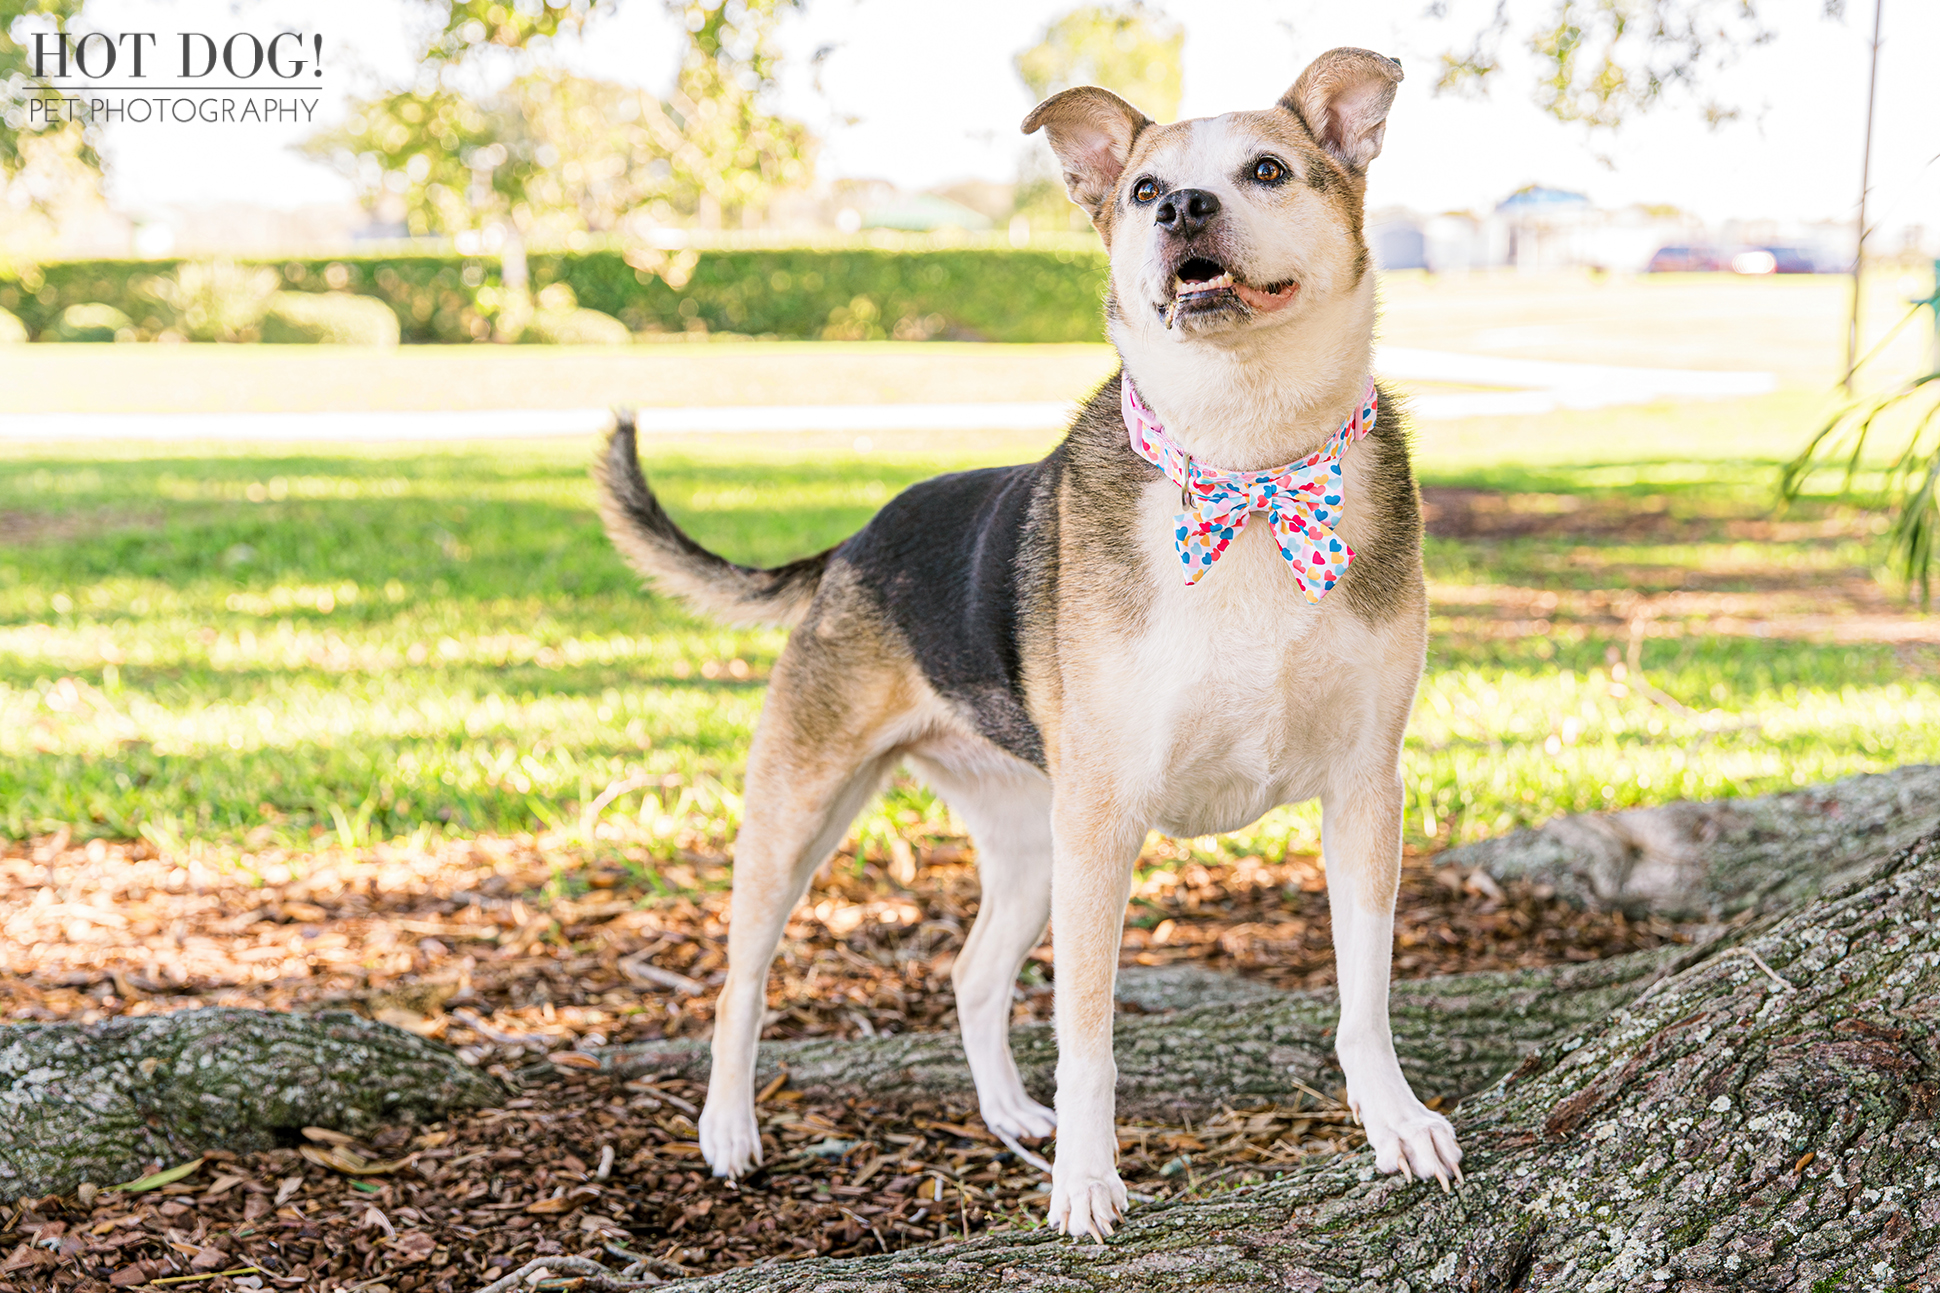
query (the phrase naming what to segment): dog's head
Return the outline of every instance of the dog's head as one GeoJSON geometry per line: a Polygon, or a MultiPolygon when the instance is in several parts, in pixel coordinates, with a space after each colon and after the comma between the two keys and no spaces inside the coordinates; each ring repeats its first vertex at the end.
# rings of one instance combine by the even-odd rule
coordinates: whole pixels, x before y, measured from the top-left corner
{"type": "Polygon", "coordinates": [[[1231,340],[1308,317],[1361,286],[1368,266],[1361,225],[1366,166],[1380,151],[1390,105],[1403,74],[1398,62],[1368,51],[1341,47],[1316,58],[1272,109],[1158,125],[1111,92],[1091,86],[1064,91],[1037,106],[1023,124],[1026,134],[1045,128],[1073,200],[1088,212],[1110,254],[1114,336],[1157,344],[1231,340]]]}

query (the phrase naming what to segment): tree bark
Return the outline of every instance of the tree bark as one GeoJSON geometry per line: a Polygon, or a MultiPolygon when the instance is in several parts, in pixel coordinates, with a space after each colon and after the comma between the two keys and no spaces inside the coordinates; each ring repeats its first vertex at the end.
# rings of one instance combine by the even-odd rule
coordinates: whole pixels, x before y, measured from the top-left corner
{"type": "Polygon", "coordinates": [[[1444,865],[1483,869],[1499,880],[1522,879],[1553,885],[1561,895],[1592,908],[1656,914],[1670,919],[1724,921],[1748,912],[1764,914],[1787,911],[1865,871],[1880,858],[1940,828],[1940,766],[1911,765],[1881,774],[1865,774],[1797,791],[1746,799],[1672,803],[1650,808],[1558,818],[1544,826],[1454,849],[1437,859],[1444,865]]]}
{"type": "MultiPolygon", "coordinates": [[[[1546,1045],[1599,1023],[1661,976],[1704,954],[1700,948],[1679,945],[1593,963],[1507,973],[1483,973],[1395,983],[1390,1013],[1401,1064],[1421,1098],[1463,1096],[1480,1089],[1546,1045]]],[[[1256,991],[1238,1003],[1224,998],[1168,1014],[1118,1016],[1114,1038],[1120,1116],[1173,1118],[1233,1104],[1286,1098],[1295,1090],[1290,1078],[1327,1091],[1343,1081],[1332,1050],[1338,1000],[1332,991],[1289,993],[1252,985],[1256,991]]],[[[973,1091],[959,1035],[952,1033],[910,1033],[857,1041],[824,1040],[766,1043],[760,1048],[757,1087],[786,1070],[793,1089],[889,1104],[973,1091]]],[[[709,1062],[706,1044],[688,1041],[609,1048],[601,1058],[612,1071],[706,1080],[709,1062]]],[[[1053,1095],[1056,1052],[1052,1026],[1032,1023],[1012,1030],[1013,1051],[1028,1090],[1046,1102],[1053,1095]]],[[[1136,971],[1124,974],[1137,989],[1136,971]]]]}
{"type": "Polygon", "coordinates": [[[1301,1290],[1672,1290],[1929,1289],[1940,1277],[1940,833],[1870,864],[1870,882],[1836,887],[1801,912],[1672,976],[1583,1035],[1554,1041],[1457,1111],[1467,1182],[1446,1196],[1431,1183],[1376,1176],[1366,1152],[1305,1168],[1267,1185],[1138,1209],[1104,1248],[1035,1230],[866,1259],[820,1260],[733,1272],[681,1285],[701,1292],[823,1293],[974,1290],[1301,1290]]]}
{"type": "Polygon", "coordinates": [[[30,1024],[0,1028],[0,1200],[66,1192],[84,1182],[111,1187],[214,1147],[243,1152],[271,1148],[311,1125],[357,1132],[380,1125],[434,1119],[447,1110],[488,1105],[507,1097],[498,1081],[459,1062],[449,1048],[348,1012],[300,1015],[214,1007],[158,1016],[118,1018],[92,1025],[30,1024]]]}

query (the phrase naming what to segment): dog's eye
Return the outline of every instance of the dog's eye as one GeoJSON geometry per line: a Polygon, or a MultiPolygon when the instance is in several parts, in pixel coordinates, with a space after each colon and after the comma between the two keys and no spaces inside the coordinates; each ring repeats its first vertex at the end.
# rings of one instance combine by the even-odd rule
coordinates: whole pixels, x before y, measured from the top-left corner
{"type": "Polygon", "coordinates": [[[1262,157],[1256,161],[1253,171],[1253,176],[1256,181],[1268,184],[1276,184],[1286,176],[1285,166],[1277,159],[1270,157],[1262,157]]]}
{"type": "Polygon", "coordinates": [[[1150,178],[1144,178],[1139,181],[1133,189],[1132,196],[1134,201],[1140,204],[1147,204],[1155,200],[1159,194],[1159,189],[1156,181],[1150,178]]]}

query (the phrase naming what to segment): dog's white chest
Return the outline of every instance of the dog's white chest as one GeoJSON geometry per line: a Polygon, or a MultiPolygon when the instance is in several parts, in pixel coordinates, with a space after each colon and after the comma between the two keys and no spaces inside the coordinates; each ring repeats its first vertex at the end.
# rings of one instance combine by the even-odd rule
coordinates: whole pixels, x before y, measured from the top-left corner
{"type": "Polygon", "coordinates": [[[1198,583],[1186,586],[1174,544],[1177,487],[1164,481],[1149,487],[1140,512],[1141,544],[1159,578],[1143,631],[1129,642],[1122,737],[1143,772],[1137,792],[1156,826],[1170,834],[1193,837],[1242,827],[1278,804],[1312,798],[1320,792],[1328,767],[1364,740],[1360,716],[1372,666],[1366,628],[1342,606],[1309,603],[1297,587],[1264,516],[1254,516],[1198,583]]]}

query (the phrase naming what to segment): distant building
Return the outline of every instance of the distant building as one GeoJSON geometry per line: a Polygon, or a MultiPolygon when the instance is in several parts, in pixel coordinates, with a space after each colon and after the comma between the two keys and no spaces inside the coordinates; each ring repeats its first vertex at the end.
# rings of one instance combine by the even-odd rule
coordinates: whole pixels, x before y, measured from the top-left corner
{"type": "Polygon", "coordinates": [[[1370,214],[1367,218],[1366,240],[1375,265],[1380,270],[1429,269],[1425,236],[1419,220],[1411,213],[1401,209],[1388,209],[1370,214]]]}
{"type": "Polygon", "coordinates": [[[1584,268],[1631,274],[1652,268],[1715,269],[1760,272],[1758,265],[1775,264],[1781,273],[1802,267],[1828,273],[1850,269],[1854,240],[1849,222],[1730,221],[1714,226],[1673,207],[1634,205],[1615,210],[1598,207],[1585,194],[1533,184],[1507,196],[1485,215],[1454,211],[1428,217],[1396,207],[1369,214],[1366,237],[1377,266],[1385,270],[1425,269],[1436,274],[1506,268],[1532,273],[1584,268]]]}

